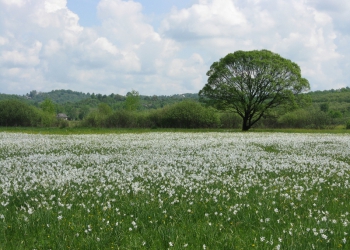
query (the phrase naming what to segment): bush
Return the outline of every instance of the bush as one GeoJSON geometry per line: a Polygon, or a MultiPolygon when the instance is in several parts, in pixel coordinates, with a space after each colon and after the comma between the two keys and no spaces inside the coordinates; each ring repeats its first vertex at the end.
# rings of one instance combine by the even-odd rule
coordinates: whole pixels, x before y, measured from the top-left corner
{"type": "Polygon", "coordinates": [[[56,122],[58,123],[58,127],[63,129],[64,128],[70,127],[69,126],[69,122],[68,121],[63,119],[60,119],[56,122]]]}
{"type": "Polygon", "coordinates": [[[82,122],[82,126],[87,127],[104,127],[104,116],[100,114],[99,113],[99,112],[95,110],[95,111],[90,112],[84,119],[82,122]]]}
{"type": "Polygon", "coordinates": [[[232,128],[236,129],[241,128],[242,124],[242,118],[238,115],[234,113],[230,112],[231,113],[224,113],[220,114],[220,123],[222,128],[232,128]]]}
{"type": "Polygon", "coordinates": [[[348,121],[347,121],[346,125],[346,129],[350,129],[350,120],[348,121]]]}
{"type": "Polygon", "coordinates": [[[137,127],[137,119],[135,113],[133,112],[128,111],[124,110],[117,110],[106,118],[106,125],[107,127],[124,128],[128,128],[137,127]]]}
{"type": "Polygon", "coordinates": [[[0,101],[0,126],[36,126],[39,119],[39,114],[38,110],[34,107],[20,101],[16,100],[2,100],[4,101],[0,101]]]}
{"type": "Polygon", "coordinates": [[[194,101],[186,100],[181,102],[180,102],[164,108],[164,109],[161,113],[161,123],[162,127],[183,128],[210,128],[219,126],[220,122],[218,115],[213,108],[207,108],[203,107],[200,103],[194,101]]]}
{"type": "Polygon", "coordinates": [[[37,123],[38,126],[45,127],[50,127],[57,126],[58,124],[57,119],[55,115],[47,112],[46,111],[38,110],[37,112],[39,116],[37,123]]]}
{"type": "Polygon", "coordinates": [[[293,112],[287,113],[279,118],[278,121],[278,125],[283,128],[302,128],[319,129],[328,128],[332,126],[332,119],[327,113],[312,109],[310,110],[305,110],[301,109],[293,112]]]}

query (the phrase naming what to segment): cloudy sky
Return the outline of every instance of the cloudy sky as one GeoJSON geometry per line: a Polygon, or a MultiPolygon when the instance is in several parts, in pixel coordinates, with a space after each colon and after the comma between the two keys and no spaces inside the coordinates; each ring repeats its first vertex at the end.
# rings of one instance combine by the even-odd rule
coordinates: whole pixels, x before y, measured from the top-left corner
{"type": "Polygon", "coordinates": [[[213,62],[236,50],[253,50],[268,49],[297,63],[301,68],[303,76],[309,80],[312,90],[322,90],[350,86],[350,0],[140,0],[127,1],[117,0],[0,0],[0,93],[17,94],[25,94],[33,90],[47,92],[56,89],[68,89],[84,92],[107,94],[115,93],[124,94],[133,89],[144,95],[166,95],[198,92],[207,81],[206,73],[213,62]]]}

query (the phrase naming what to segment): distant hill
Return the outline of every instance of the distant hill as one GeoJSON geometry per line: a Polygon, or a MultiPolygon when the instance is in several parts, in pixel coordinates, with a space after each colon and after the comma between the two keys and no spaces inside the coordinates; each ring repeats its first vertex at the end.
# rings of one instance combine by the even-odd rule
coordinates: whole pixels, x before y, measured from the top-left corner
{"type": "MultiPolygon", "coordinates": [[[[0,94],[0,100],[11,99],[28,100],[32,103],[39,103],[47,98],[51,99],[54,103],[58,104],[73,103],[82,103],[91,102],[85,99],[96,99],[102,102],[107,102],[108,98],[110,103],[111,99],[115,101],[125,101],[125,96],[117,94],[106,95],[98,94],[93,94],[80,92],[69,90],[60,90],[53,90],[49,92],[40,92],[33,90],[29,93],[23,96],[10,94],[0,94]]],[[[345,88],[320,91],[312,91],[306,94],[310,96],[313,103],[350,103],[350,87],[345,88]]],[[[186,94],[162,95],[154,95],[152,96],[140,95],[140,98],[145,105],[157,102],[171,103],[183,100],[184,99],[198,99],[198,93],[184,93],[186,94]]]]}
{"type": "Polygon", "coordinates": [[[345,87],[347,88],[335,89],[320,91],[314,91],[306,94],[310,96],[312,101],[312,105],[316,108],[320,108],[321,106],[326,107],[328,108],[326,109],[332,112],[333,111],[337,111],[341,112],[344,117],[350,117],[350,87],[345,87]]]}
{"type": "Polygon", "coordinates": [[[37,103],[39,103],[43,101],[47,98],[51,99],[54,103],[61,104],[63,104],[69,102],[75,103],[76,102],[82,101],[82,100],[90,98],[90,94],[87,94],[70,90],[55,90],[48,92],[37,92],[35,89],[25,96],[25,97],[37,103]]]}
{"type": "Polygon", "coordinates": [[[69,102],[75,103],[90,98],[90,94],[87,94],[70,90],[55,90],[48,92],[37,92],[35,89],[28,94],[21,96],[20,95],[2,94],[0,92],[0,100],[14,99],[21,100],[25,101],[25,102],[33,104],[35,103],[39,103],[43,101],[47,98],[51,99],[54,103],[59,104],[63,104],[69,102]]]}
{"type": "Polygon", "coordinates": [[[350,103],[350,88],[346,86],[346,88],[326,90],[322,91],[317,91],[309,92],[308,94],[312,99],[313,103],[317,103],[330,102],[328,103],[343,102],[350,103]]]}

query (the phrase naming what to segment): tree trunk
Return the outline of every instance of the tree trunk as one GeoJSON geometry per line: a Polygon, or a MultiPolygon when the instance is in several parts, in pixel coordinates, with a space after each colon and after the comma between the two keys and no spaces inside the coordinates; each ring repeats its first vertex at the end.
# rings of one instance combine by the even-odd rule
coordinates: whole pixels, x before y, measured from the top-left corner
{"type": "Polygon", "coordinates": [[[242,131],[248,131],[250,128],[251,127],[249,123],[248,125],[248,117],[243,117],[242,131]]]}

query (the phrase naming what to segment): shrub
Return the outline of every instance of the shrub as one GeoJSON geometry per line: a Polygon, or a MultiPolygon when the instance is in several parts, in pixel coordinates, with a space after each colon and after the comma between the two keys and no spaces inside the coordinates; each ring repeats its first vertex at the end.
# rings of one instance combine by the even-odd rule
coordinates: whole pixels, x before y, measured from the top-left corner
{"type": "Polygon", "coordinates": [[[101,118],[97,111],[93,111],[86,116],[82,122],[82,125],[88,127],[98,127],[102,125],[101,118]]]}
{"type": "Polygon", "coordinates": [[[180,102],[164,108],[164,109],[161,113],[161,124],[163,127],[184,128],[203,128],[218,127],[220,121],[218,115],[213,108],[207,108],[203,107],[200,103],[194,101],[186,100],[181,102],[180,102]]]}
{"type": "Polygon", "coordinates": [[[346,125],[346,129],[350,129],[350,120],[348,121],[347,121],[346,125]]]}
{"type": "Polygon", "coordinates": [[[279,118],[278,121],[279,126],[283,128],[304,128],[317,129],[328,128],[332,126],[332,119],[327,113],[316,110],[315,109],[307,110],[300,109],[292,112],[287,113],[279,118]]]}
{"type": "Polygon", "coordinates": [[[106,126],[108,127],[125,128],[129,128],[136,127],[137,121],[136,115],[132,112],[125,110],[121,109],[114,112],[106,118],[106,126]]]}
{"type": "Polygon", "coordinates": [[[220,114],[220,124],[222,128],[233,128],[238,129],[236,128],[241,128],[242,124],[242,118],[238,115],[234,113],[231,112],[227,113],[226,112],[220,114]]]}
{"type": "Polygon", "coordinates": [[[39,119],[39,115],[38,110],[34,107],[20,101],[16,100],[2,100],[4,101],[0,101],[0,126],[36,126],[39,119]]]}
{"type": "Polygon", "coordinates": [[[65,128],[69,127],[69,122],[68,121],[63,119],[59,119],[58,122],[58,127],[61,128],[65,128]]]}

